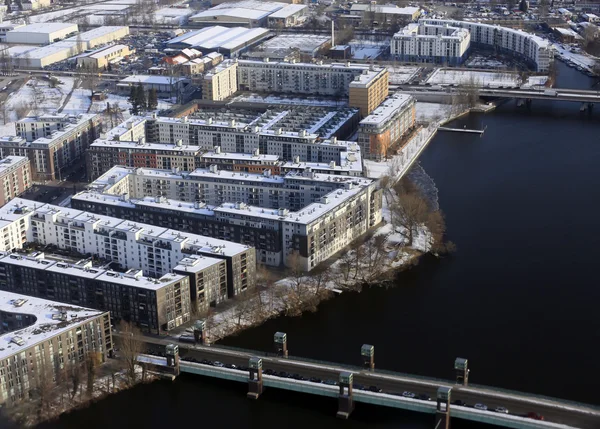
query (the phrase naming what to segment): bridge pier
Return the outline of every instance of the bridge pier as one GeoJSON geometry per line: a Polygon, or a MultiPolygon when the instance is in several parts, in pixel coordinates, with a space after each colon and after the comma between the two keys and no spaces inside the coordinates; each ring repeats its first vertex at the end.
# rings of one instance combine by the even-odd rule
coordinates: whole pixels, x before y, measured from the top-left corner
{"type": "Polygon", "coordinates": [[[262,365],[262,359],[257,357],[251,357],[249,360],[249,369],[248,390],[247,397],[251,399],[257,399],[262,394],[263,390],[262,365]]]}
{"type": "Polygon", "coordinates": [[[180,374],[180,368],[179,349],[178,345],[172,344],[168,344],[166,347],[166,354],[165,352],[168,367],[173,368],[173,372],[176,377],[180,374]]]}
{"type": "Polygon", "coordinates": [[[468,368],[468,359],[460,358],[455,359],[454,367],[456,375],[456,384],[461,384],[464,386],[468,386],[468,379],[470,370],[468,368]]]}
{"type": "Polygon", "coordinates": [[[353,374],[349,372],[340,372],[339,385],[338,409],[336,417],[344,419],[348,419],[350,415],[354,408],[353,397],[353,392],[352,388],[353,382],[353,374]]]}
{"type": "Polygon", "coordinates": [[[525,103],[523,99],[517,98],[519,99],[516,99],[517,108],[518,107],[522,107],[524,104],[525,103]]]}
{"type": "Polygon", "coordinates": [[[436,419],[434,429],[450,429],[450,415],[451,393],[452,388],[448,387],[439,387],[437,391],[437,396],[436,419]]]}
{"type": "Polygon", "coordinates": [[[369,368],[370,371],[374,371],[375,366],[374,361],[374,346],[366,344],[364,344],[361,348],[361,355],[363,359],[363,363],[364,367],[369,368]]]}
{"type": "Polygon", "coordinates": [[[276,332],[274,335],[274,340],[275,350],[278,356],[283,356],[281,357],[287,358],[288,356],[287,341],[287,334],[282,332],[276,332]]]}
{"type": "Polygon", "coordinates": [[[207,344],[206,337],[206,322],[203,320],[199,320],[195,322],[193,330],[195,342],[198,343],[205,345],[207,344]]]}

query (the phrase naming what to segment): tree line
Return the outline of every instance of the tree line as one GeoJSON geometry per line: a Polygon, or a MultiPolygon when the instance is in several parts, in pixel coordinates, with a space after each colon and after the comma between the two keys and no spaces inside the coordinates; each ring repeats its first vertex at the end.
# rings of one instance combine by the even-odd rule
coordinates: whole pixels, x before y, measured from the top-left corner
{"type": "Polygon", "coordinates": [[[158,101],[157,92],[155,88],[153,88],[145,92],[141,84],[135,86],[131,86],[128,100],[131,105],[132,106],[130,110],[131,114],[135,115],[142,114],[145,112],[155,110],[158,106],[158,101]]]}

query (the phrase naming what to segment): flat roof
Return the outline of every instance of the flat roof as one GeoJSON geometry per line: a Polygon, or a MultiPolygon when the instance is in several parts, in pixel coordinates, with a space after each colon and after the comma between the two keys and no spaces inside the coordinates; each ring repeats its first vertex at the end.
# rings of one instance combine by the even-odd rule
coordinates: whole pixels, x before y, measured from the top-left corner
{"type": "Polygon", "coordinates": [[[65,40],[77,42],[79,38],[82,41],[90,41],[97,38],[101,37],[106,36],[113,33],[124,30],[129,30],[129,26],[103,26],[84,32],[80,33],[76,36],[71,37],[65,40]]]}
{"type": "Polygon", "coordinates": [[[263,11],[274,12],[288,5],[283,2],[279,2],[256,0],[240,0],[242,1],[225,2],[218,5],[212,8],[213,10],[233,8],[235,7],[242,8],[258,10],[263,11]]]}
{"type": "Polygon", "coordinates": [[[378,125],[390,119],[397,112],[414,101],[414,97],[408,94],[396,93],[386,99],[374,110],[366,117],[360,121],[360,125],[378,125]]]}
{"type": "Polygon", "coordinates": [[[67,331],[78,325],[107,312],[66,304],[0,290],[0,311],[8,313],[32,315],[37,320],[30,326],[0,335],[0,359],[4,359],[67,331]],[[66,319],[62,320],[52,318],[57,316],[62,312],[66,312],[66,319]],[[14,341],[19,339],[24,342],[21,346],[14,341]]]}
{"type": "Polygon", "coordinates": [[[18,27],[10,31],[13,33],[17,32],[22,33],[48,33],[48,34],[59,31],[71,29],[77,32],[78,28],[77,24],[71,23],[50,23],[47,22],[43,23],[36,23],[18,27]]]}
{"type": "Polygon", "coordinates": [[[293,49],[298,49],[302,52],[312,53],[326,43],[330,43],[332,38],[328,35],[296,34],[283,34],[272,38],[262,43],[260,46],[261,51],[270,52],[287,52],[293,49]]]}
{"type": "Polygon", "coordinates": [[[178,44],[182,43],[191,46],[196,46],[206,49],[215,49],[221,47],[227,49],[231,49],[250,41],[254,38],[268,34],[269,30],[261,28],[257,28],[251,29],[243,27],[234,27],[213,26],[186,33],[168,41],[167,44],[178,44]]]}
{"type": "Polygon", "coordinates": [[[146,84],[163,85],[167,85],[180,82],[186,79],[183,77],[177,77],[154,75],[133,75],[125,78],[119,81],[119,83],[139,83],[146,84]]]}
{"type": "Polygon", "coordinates": [[[4,174],[4,173],[12,167],[19,164],[25,163],[27,162],[29,158],[24,156],[8,156],[0,160],[0,175],[4,174]]]}
{"type": "Polygon", "coordinates": [[[141,143],[129,141],[118,141],[102,139],[96,139],[89,147],[108,147],[113,146],[122,148],[137,149],[146,149],[170,151],[184,152],[188,152],[192,155],[199,151],[201,147],[189,145],[179,146],[174,144],[166,143],[141,143]]]}
{"type": "Polygon", "coordinates": [[[115,52],[128,48],[126,45],[118,44],[110,46],[101,49],[89,55],[90,58],[94,58],[96,59],[103,58],[115,52]]]}
{"type": "Polygon", "coordinates": [[[221,16],[227,17],[248,19],[257,20],[269,16],[270,12],[261,10],[249,9],[237,7],[236,8],[218,9],[211,9],[198,13],[194,15],[189,19],[196,20],[204,18],[214,18],[221,16]]]}
{"type": "Polygon", "coordinates": [[[23,52],[18,55],[18,57],[23,59],[27,58],[34,59],[40,59],[55,55],[55,54],[66,51],[69,56],[73,56],[79,53],[76,43],[69,41],[61,41],[55,43],[32,50],[23,52]]]}
{"type": "Polygon", "coordinates": [[[269,18],[278,18],[283,19],[293,15],[307,8],[307,6],[303,4],[289,4],[284,7],[269,15],[269,18]]]}

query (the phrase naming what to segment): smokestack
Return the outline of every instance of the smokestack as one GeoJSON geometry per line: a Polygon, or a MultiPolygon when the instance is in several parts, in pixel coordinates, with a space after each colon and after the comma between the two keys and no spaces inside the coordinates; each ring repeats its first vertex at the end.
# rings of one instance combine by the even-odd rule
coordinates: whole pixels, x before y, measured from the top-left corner
{"type": "Polygon", "coordinates": [[[335,42],[334,25],[334,21],[332,18],[331,23],[331,48],[334,48],[335,46],[335,42]]]}

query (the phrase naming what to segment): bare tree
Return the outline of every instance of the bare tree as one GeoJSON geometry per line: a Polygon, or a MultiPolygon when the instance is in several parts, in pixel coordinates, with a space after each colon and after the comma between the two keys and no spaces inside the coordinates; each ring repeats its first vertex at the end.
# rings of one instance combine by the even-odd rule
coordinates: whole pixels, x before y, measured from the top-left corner
{"type": "Polygon", "coordinates": [[[138,360],[138,356],[143,352],[143,342],[140,340],[141,332],[137,326],[123,320],[119,324],[119,335],[116,342],[121,350],[121,359],[125,368],[127,381],[130,386],[134,385],[136,381],[136,368],[138,360]]]}
{"type": "Polygon", "coordinates": [[[415,191],[413,191],[407,187],[407,180],[403,179],[395,188],[397,196],[397,201],[389,208],[395,213],[393,227],[402,228],[409,247],[413,244],[413,238],[417,228],[422,225],[427,221],[430,209],[425,199],[415,191]]]}
{"type": "Polygon", "coordinates": [[[90,96],[92,100],[97,91],[100,78],[101,74],[99,69],[95,66],[91,66],[87,67],[83,67],[83,74],[81,74],[81,84],[82,88],[90,91],[90,96]]]}

